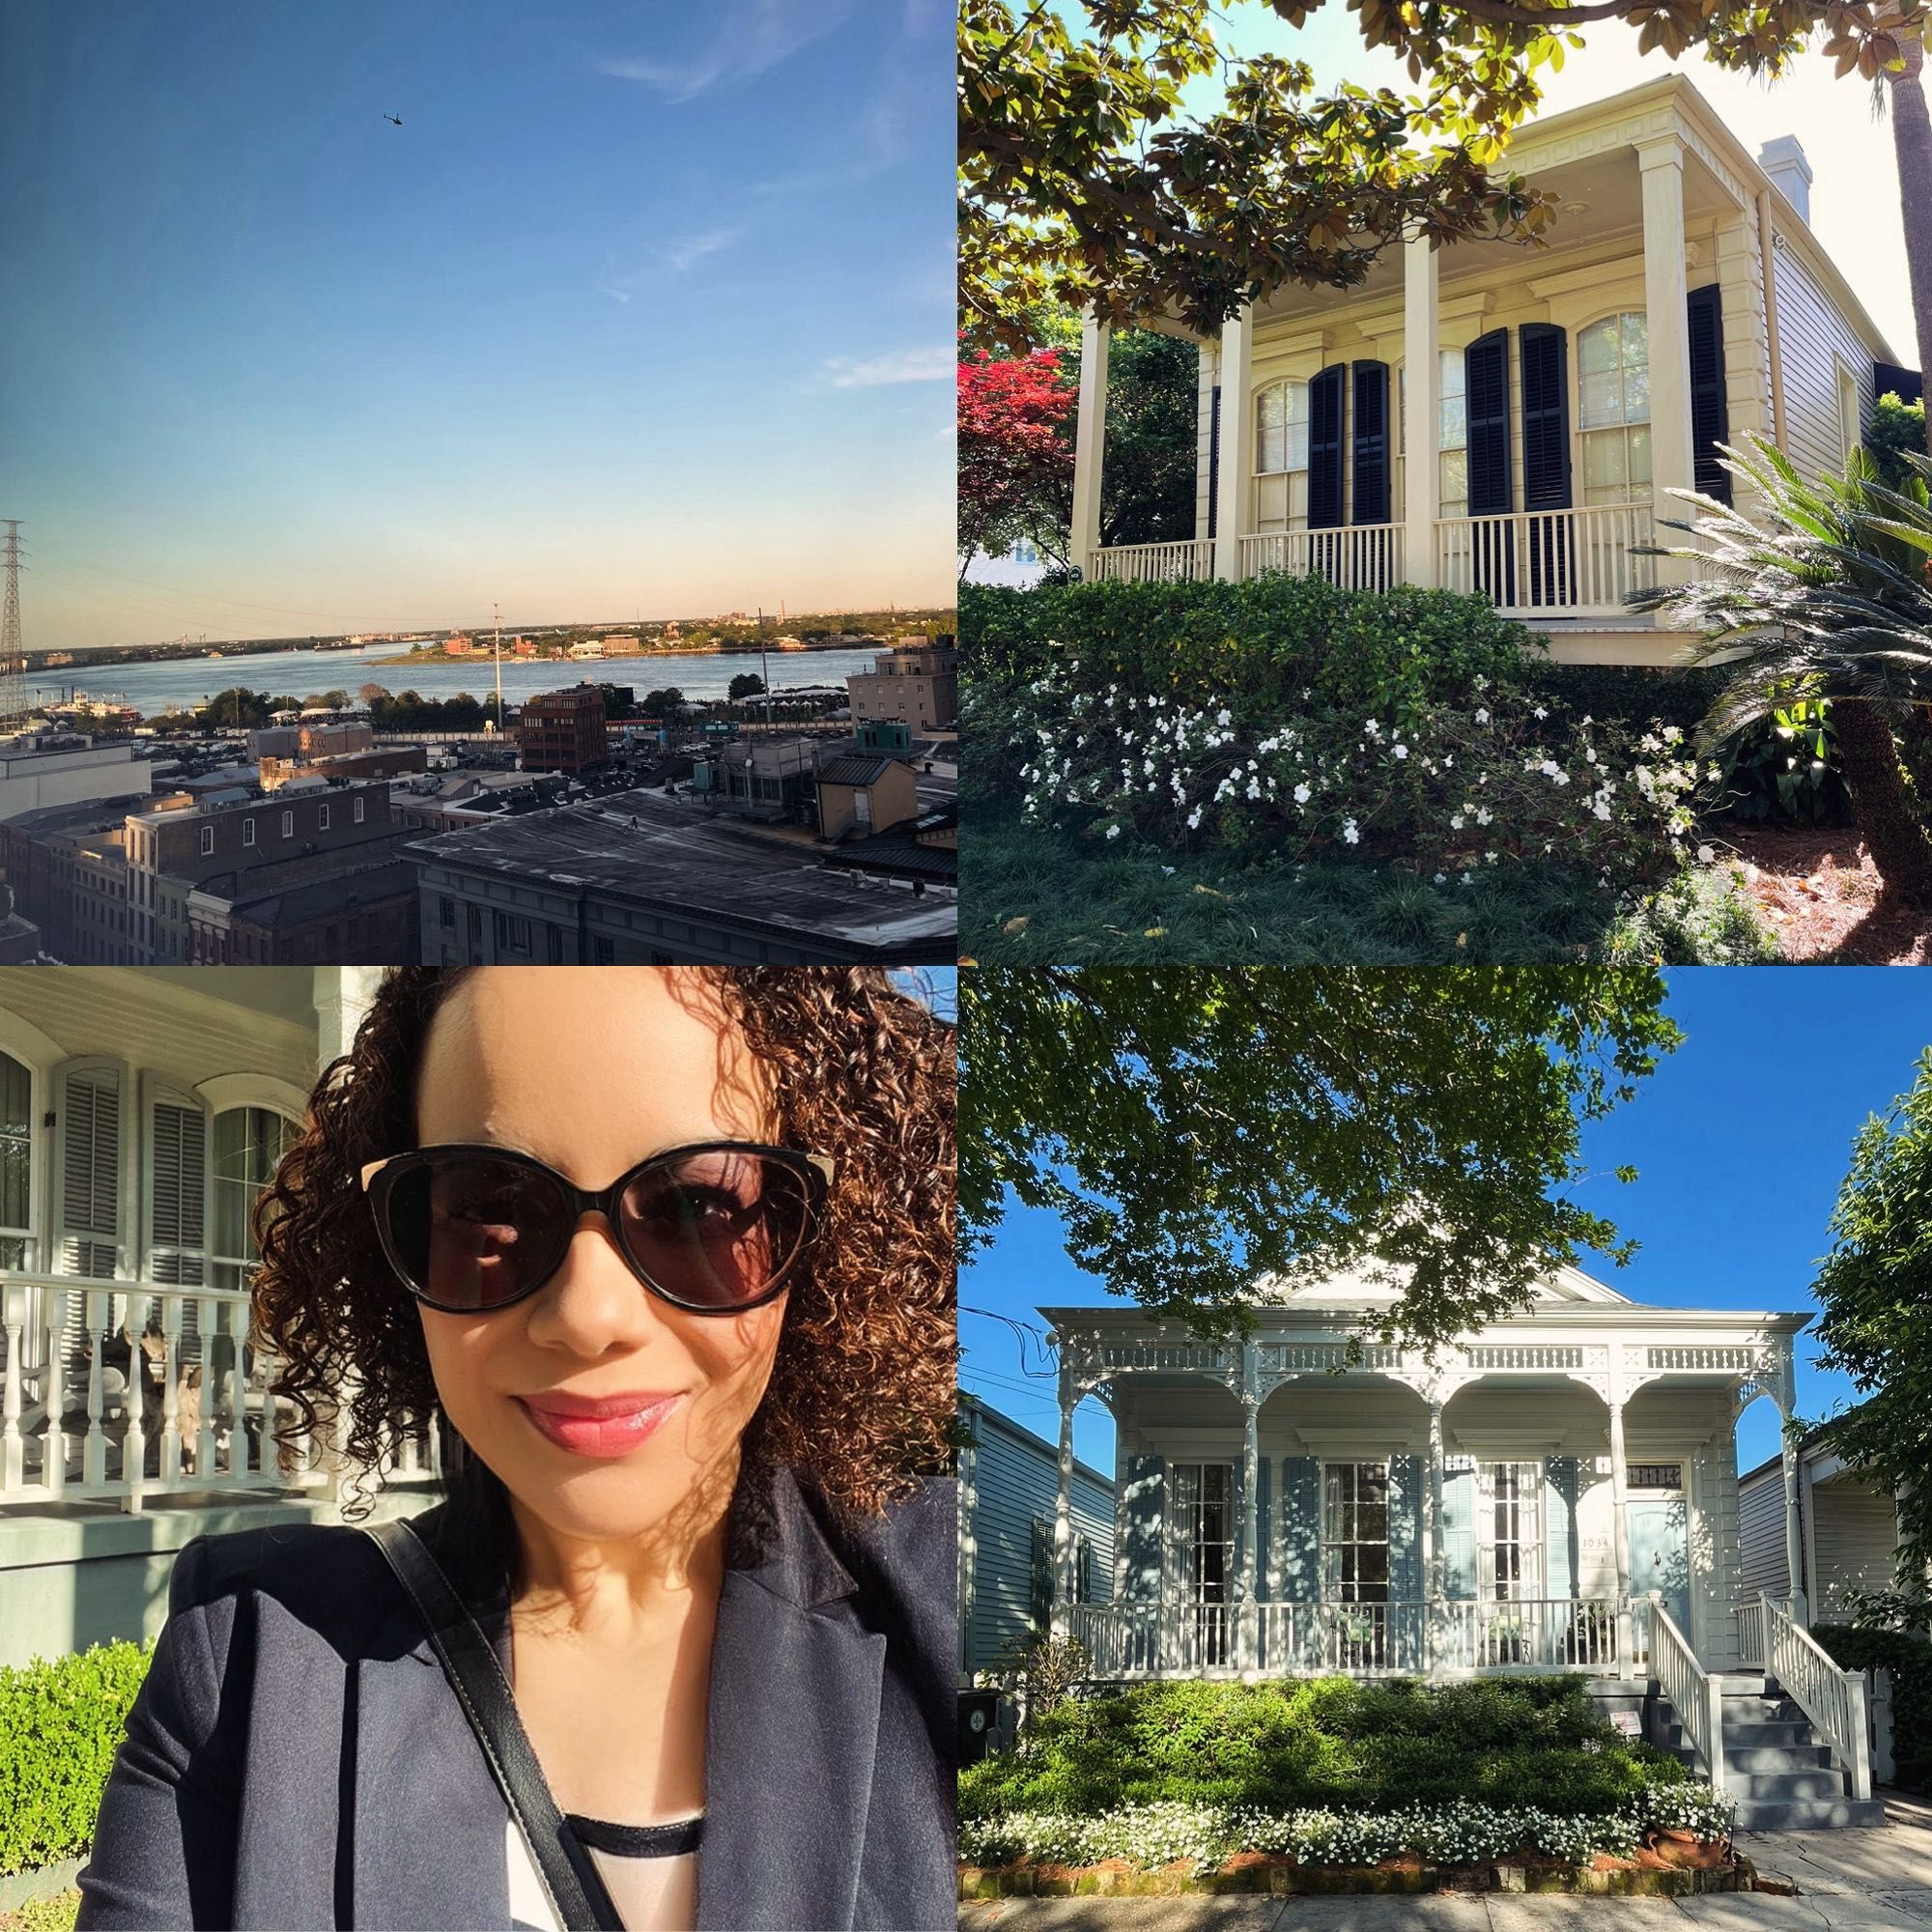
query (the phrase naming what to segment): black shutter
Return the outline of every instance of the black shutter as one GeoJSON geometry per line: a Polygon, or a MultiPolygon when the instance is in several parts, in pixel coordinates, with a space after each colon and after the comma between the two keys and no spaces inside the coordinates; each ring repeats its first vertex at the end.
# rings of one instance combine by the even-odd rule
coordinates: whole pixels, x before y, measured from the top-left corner
{"type": "Polygon", "coordinates": [[[1389,420],[1389,367],[1384,361],[1360,360],[1353,363],[1353,479],[1351,523],[1362,526],[1387,523],[1390,511],[1389,420]]]}
{"type": "Polygon", "coordinates": [[[1472,517],[1508,514],[1514,509],[1509,412],[1508,331],[1500,328],[1476,340],[1465,351],[1465,403],[1467,439],[1468,510],[1472,517]]]}
{"type": "Polygon", "coordinates": [[[1566,509],[1572,506],[1572,488],[1567,377],[1567,338],[1563,328],[1548,324],[1526,324],[1519,329],[1522,412],[1523,506],[1525,511],[1566,509]]]}
{"type": "Polygon", "coordinates": [[[1335,527],[1344,524],[1344,430],[1346,364],[1335,364],[1320,372],[1310,384],[1310,420],[1308,523],[1310,528],[1335,527]]]}
{"type": "Polygon", "coordinates": [[[1207,537],[1211,540],[1217,535],[1218,479],[1220,453],[1222,388],[1215,384],[1211,393],[1207,537]]]}
{"type": "Polygon", "coordinates": [[[1720,290],[1716,283],[1690,291],[1686,298],[1690,368],[1690,404],[1693,445],[1693,477],[1696,490],[1728,504],[1732,499],[1730,474],[1721,468],[1717,444],[1729,438],[1720,290]]]}

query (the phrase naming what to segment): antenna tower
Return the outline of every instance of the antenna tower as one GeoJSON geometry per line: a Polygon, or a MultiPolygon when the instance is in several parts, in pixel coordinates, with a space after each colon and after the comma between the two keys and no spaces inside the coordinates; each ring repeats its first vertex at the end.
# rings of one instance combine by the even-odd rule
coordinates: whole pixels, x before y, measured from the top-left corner
{"type": "Polygon", "coordinates": [[[0,725],[12,724],[25,715],[26,705],[23,684],[24,660],[17,578],[20,565],[20,541],[18,533],[20,520],[0,520],[5,536],[0,536],[0,555],[5,565],[4,619],[0,619],[0,725]]]}

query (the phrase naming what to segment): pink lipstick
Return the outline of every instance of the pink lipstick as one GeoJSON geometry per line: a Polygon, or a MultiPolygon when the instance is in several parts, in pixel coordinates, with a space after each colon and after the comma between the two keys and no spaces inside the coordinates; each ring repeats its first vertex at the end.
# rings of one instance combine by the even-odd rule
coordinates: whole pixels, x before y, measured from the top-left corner
{"type": "Polygon", "coordinates": [[[639,1392],[608,1398],[585,1398],[552,1392],[516,1400],[531,1423],[544,1436],[571,1453],[595,1459],[613,1459],[630,1453],[652,1435],[681,1398],[680,1393],[639,1392]]]}

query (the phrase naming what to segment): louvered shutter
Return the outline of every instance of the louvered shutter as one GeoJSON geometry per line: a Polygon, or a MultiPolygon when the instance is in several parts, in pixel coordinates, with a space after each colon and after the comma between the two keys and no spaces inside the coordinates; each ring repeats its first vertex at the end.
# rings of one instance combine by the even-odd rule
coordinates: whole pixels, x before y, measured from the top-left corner
{"type": "Polygon", "coordinates": [[[1568,1599],[1577,1594],[1579,1571],[1577,1515],[1578,1463],[1576,1457],[1550,1456],[1545,1462],[1546,1524],[1544,1569],[1544,1593],[1551,1599],[1568,1599]]]}
{"type": "Polygon", "coordinates": [[[121,1229],[120,1197],[121,1080],[118,1068],[81,1067],[69,1072],[62,1081],[60,1118],[62,1179],[60,1266],[64,1273],[95,1279],[112,1279],[117,1271],[121,1229]]]}
{"type": "Polygon", "coordinates": [[[1222,390],[1220,384],[1215,384],[1211,391],[1207,535],[1211,541],[1217,534],[1221,434],[1222,390]]]}
{"type": "Polygon", "coordinates": [[[1354,414],[1353,425],[1353,459],[1352,524],[1384,524],[1389,520],[1390,497],[1389,367],[1380,360],[1359,360],[1352,364],[1354,414]]]}
{"type": "Polygon", "coordinates": [[[1165,1514],[1165,1463],[1160,1456],[1131,1455],[1122,1458],[1123,1480],[1119,1492],[1118,1518],[1120,1545],[1117,1593],[1124,1599],[1151,1601],[1160,1597],[1163,1577],[1162,1536],[1165,1514]]]}
{"type": "Polygon", "coordinates": [[[1344,431],[1346,364],[1334,364],[1319,373],[1309,385],[1310,426],[1309,448],[1308,526],[1312,528],[1335,527],[1344,524],[1344,431]]]}
{"type": "MultiPolygon", "coordinates": [[[[199,1286],[206,1280],[205,1246],[206,1149],[204,1117],[199,1109],[158,1100],[153,1109],[152,1187],[150,1271],[153,1279],[165,1285],[199,1286]]],[[[190,1305],[186,1328],[192,1332],[193,1311],[190,1305]]]]}
{"type": "Polygon", "coordinates": [[[1716,283],[1690,291],[1686,300],[1690,370],[1690,404],[1693,445],[1693,477],[1696,490],[1728,504],[1732,499],[1730,475],[1721,467],[1717,444],[1729,440],[1720,289],[1716,283]]]}
{"type": "Polygon", "coordinates": [[[1476,1528],[1476,1471],[1466,1461],[1463,1466],[1445,1471],[1442,1497],[1445,1594],[1450,1599],[1472,1599],[1477,1593],[1476,1528]]]}
{"type": "Polygon", "coordinates": [[[1470,516],[1510,514],[1514,506],[1511,455],[1508,348],[1508,330],[1498,329],[1478,339],[1465,350],[1465,399],[1467,437],[1468,506],[1470,516]]]}
{"type": "Polygon", "coordinates": [[[1569,412],[1567,385],[1567,338],[1563,328],[1548,324],[1527,324],[1520,329],[1522,427],[1523,504],[1525,511],[1566,509],[1572,506],[1569,412]]]}
{"type": "Polygon", "coordinates": [[[1258,1558],[1256,1570],[1256,1592],[1258,1601],[1268,1601],[1272,1594],[1271,1576],[1271,1459],[1264,1456],[1258,1459],[1257,1471],[1258,1558]]]}

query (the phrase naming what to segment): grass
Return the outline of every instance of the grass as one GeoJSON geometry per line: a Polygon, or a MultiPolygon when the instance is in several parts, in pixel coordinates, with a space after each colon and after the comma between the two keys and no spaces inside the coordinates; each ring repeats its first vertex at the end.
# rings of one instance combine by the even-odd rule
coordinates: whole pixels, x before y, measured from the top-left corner
{"type": "Polygon", "coordinates": [[[72,1932],[81,1899],[81,1892],[75,1888],[44,1899],[30,1901],[15,1913],[0,1913],[0,1932],[72,1932]]]}

